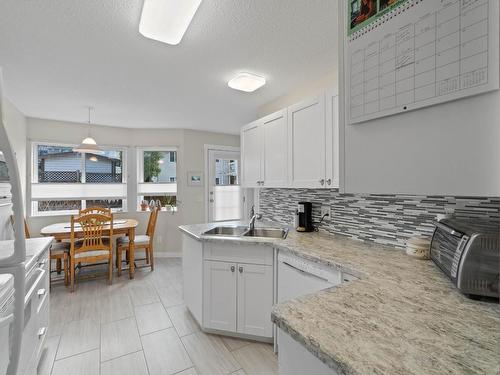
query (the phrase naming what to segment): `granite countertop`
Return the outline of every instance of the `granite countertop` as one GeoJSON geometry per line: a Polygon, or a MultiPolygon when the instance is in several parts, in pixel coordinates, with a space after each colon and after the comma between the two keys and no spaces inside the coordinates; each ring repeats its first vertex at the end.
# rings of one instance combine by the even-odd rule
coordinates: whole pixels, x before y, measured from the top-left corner
{"type": "MultiPolygon", "coordinates": [[[[373,243],[355,241],[343,236],[318,233],[298,233],[292,230],[285,240],[269,240],[259,241],[308,260],[328,265],[354,275],[361,279],[273,306],[272,320],[327,365],[341,374],[498,374],[500,370],[500,308],[499,304],[473,301],[462,295],[437,267],[430,261],[422,261],[408,257],[401,250],[373,243]]],[[[219,224],[202,224],[179,227],[182,231],[200,240],[216,241],[215,236],[205,237],[201,233],[219,224]]],[[[256,239],[236,238],[232,241],[252,242],[256,239]]]]}
{"type": "MultiPolygon", "coordinates": [[[[49,247],[54,237],[40,237],[36,238],[26,239],[26,257],[25,266],[28,270],[36,260],[41,253],[49,247]]],[[[14,240],[4,240],[0,242],[0,259],[9,256],[13,253],[14,244],[14,240]]]]}

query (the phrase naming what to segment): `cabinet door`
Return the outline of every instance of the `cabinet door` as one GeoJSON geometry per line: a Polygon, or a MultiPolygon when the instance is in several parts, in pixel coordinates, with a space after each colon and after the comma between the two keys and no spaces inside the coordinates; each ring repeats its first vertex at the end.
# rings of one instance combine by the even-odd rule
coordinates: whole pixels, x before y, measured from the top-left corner
{"type": "Polygon", "coordinates": [[[241,145],[242,167],[242,185],[245,187],[259,187],[262,180],[261,176],[262,164],[262,144],[261,127],[259,127],[259,122],[254,122],[242,128],[241,133],[241,145]]]}
{"type": "Polygon", "coordinates": [[[288,180],[287,175],[288,172],[287,167],[288,158],[287,151],[288,147],[287,126],[287,110],[281,110],[262,119],[262,132],[264,140],[263,143],[263,186],[270,187],[287,187],[288,180]]]}
{"type": "Polygon", "coordinates": [[[238,333],[253,335],[264,337],[272,337],[271,309],[273,302],[273,266],[242,264],[238,264],[238,333]]]}
{"type": "Polygon", "coordinates": [[[326,143],[325,118],[325,95],[323,94],[318,96],[294,105],[288,108],[289,163],[289,172],[290,184],[293,187],[308,188],[320,188],[325,187],[325,164],[326,160],[325,147],[326,143]]]}
{"type": "Polygon", "coordinates": [[[237,283],[236,269],[237,265],[234,263],[230,263],[214,261],[204,261],[204,303],[203,307],[204,311],[204,326],[208,328],[227,331],[236,331],[236,314],[237,300],[236,302],[237,291],[236,287],[237,283]]]}
{"type": "Polygon", "coordinates": [[[338,94],[337,90],[331,90],[327,91],[326,96],[326,177],[325,186],[328,188],[339,188],[339,166],[340,168],[339,159],[339,125],[338,94]]]}

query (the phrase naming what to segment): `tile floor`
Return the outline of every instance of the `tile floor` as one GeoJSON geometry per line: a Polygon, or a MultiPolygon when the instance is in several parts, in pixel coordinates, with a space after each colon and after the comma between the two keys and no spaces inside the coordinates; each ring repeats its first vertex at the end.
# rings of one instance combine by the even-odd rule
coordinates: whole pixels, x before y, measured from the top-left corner
{"type": "Polygon", "coordinates": [[[278,373],[278,364],[271,345],[202,333],[182,302],[181,259],[160,259],[156,259],[156,268],[153,273],[146,269],[138,269],[135,280],[129,280],[125,274],[119,278],[115,276],[111,287],[103,278],[77,283],[76,292],[71,295],[63,285],[53,285],[51,293],[51,321],[44,351],[38,369],[38,375],[229,375],[270,375],[278,373]]]}

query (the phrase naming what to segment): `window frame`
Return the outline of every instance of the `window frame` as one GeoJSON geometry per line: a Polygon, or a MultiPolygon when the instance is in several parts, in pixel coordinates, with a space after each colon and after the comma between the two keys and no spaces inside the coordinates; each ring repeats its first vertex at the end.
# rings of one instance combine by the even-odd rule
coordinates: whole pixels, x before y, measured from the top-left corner
{"type": "Polygon", "coordinates": [[[61,200],[80,200],[82,209],[86,207],[86,200],[91,200],[122,199],[122,209],[112,209],[112,212],[127,212],[128,190],[128,177],[127,168],[128,148],[124,146],[110,146],[106,145],[100,146],[106,151],[120,151],[122,154],[122,182],[112,183],[86,183],[86,160],[85,153],[81,153],[81,169],[82,173],[81,182],[44,183],[38,181],[38,146],[53,146],[73,148],[78,145],[69,143],[59,142],[31,141],[30,154],[30,159],[29,185],[27,190],[29,191],[29,204],[26,206],[31,208],[27,215],[32,217],[51,216],[57,216],[77,214],[78,210],[42,211],[38,211],[38,201],[43,200],[60,200],[56,197],[52,198],[33,198],[33,194],[34,186],[39,187],[45,185],[50,186],[51,191],[62,188],[67,189],[72,186],[81,188],[86,185],[95,189],[108,185],[120,186],[125,193],[124,195],[109,197],[96,196],[88,197],[79,196],[61,198],[61,200]]]}
{"type": "MultiPolygon", "coordinates": [[[[174,196],[178,197],[178,186],[179,182],[178,177],[179,168],[178,159],[179,147],[173,146],[138,146],[136,149],[137,175],[136,176],[136,185],[137,211],[141,211],[140,205],[144,196],[174,196]],[[176,174],[176,182],[144,182],[144,152],[148,151],[171,152],[175,152],[176,174]],[[174,191],[167,191],[172,189],[174,186],[174,191]]],[[[177,206],[172,208],[172,211],[177,211],[177,206]]]]}

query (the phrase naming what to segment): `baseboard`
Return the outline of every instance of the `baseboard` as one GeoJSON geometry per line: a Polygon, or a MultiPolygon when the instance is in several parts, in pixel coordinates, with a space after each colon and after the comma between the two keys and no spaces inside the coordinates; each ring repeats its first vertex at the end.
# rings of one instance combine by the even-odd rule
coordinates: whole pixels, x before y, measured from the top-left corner
{"type": "Polygon", "coordinates": [[[156,257],[154,258],[182,258],[182,253],[180,252],[155,252],[154,256],[156,257]]]}

